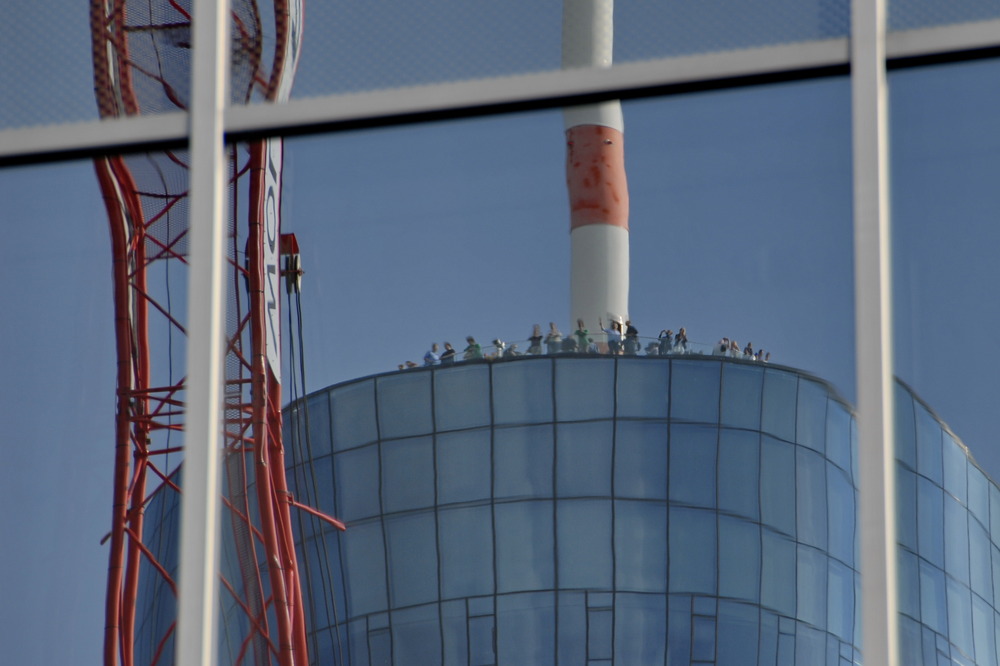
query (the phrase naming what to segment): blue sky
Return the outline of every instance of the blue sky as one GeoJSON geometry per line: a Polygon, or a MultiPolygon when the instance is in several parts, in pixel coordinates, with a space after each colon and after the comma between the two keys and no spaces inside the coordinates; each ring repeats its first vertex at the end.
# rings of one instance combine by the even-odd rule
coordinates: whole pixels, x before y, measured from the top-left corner
{"type": "MultiPolygon", "coordinates": [[[[291,140],[287,144],[284,226],[299,237],[306,272],[302,298],[309,390],[419,359],[432,341],[528,337],[532,324],[553,321],[568,330],[569,251],[561,118],[558,112],[533,113],[291,140]]],[[[631,315],[643,336],[686,325],[692,340],[711,343],[724,335],[773,351],[773,361],[803,368],[829,380],[849,400],[854,396],[849,83],[844,77],[626,103],[626,158],[631,196],[631,315]]],[[[8,351],[1,413],[6,433],[0,484],[2,550],[0,554],[0,642],[12,663],[95,663],[100,655],[107,548],[98,543],[109,529],[115,377],[108,234],[100,192],[88,162],[3,171],[0,183],[7,237],[3,246],[0,338],[8,351]]],[[[1000,393],[1000,357],[989,344],[1000,320],[997,212],[1000,208],[1000,87],[1000,62],[984,61],[891,73],[891,91],[897,372],[949,423],[991,475],[1000,479],[1000,452],[994,443],[993,416],[1000,393]]]]}

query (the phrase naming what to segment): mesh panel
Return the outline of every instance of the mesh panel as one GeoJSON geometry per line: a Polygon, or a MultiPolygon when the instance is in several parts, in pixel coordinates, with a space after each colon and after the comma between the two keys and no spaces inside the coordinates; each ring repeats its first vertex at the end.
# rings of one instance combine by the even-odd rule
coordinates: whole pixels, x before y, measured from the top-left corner
{"type": "Polygon", "coordinates": [[[939,0],[888,0],[888,30],[904,30],[1000,18],[1000,0],[963,0],[959,2],[943,2],[939,0]]]}

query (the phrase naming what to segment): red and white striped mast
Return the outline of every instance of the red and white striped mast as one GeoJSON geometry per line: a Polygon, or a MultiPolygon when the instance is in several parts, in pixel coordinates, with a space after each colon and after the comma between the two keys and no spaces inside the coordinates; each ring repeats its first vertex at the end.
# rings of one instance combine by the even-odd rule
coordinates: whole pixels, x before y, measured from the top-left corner
{"type": "MultiPolygon", "coordinates": [[[[596,327],[599,319],[625,321],[628,317],[629,265],[628,193],[624,163],[623,140],[624,125],[620,101],[613,100],[565,108],[563,113],[567,145],[566,173],[570,207],[571,267],[571,323],[581,319],[587,327],[596,327]]],[[[613,56],[613,0],[563,0],[562,68],[567,69],[585,67],[610,68],[613,56]]]]}

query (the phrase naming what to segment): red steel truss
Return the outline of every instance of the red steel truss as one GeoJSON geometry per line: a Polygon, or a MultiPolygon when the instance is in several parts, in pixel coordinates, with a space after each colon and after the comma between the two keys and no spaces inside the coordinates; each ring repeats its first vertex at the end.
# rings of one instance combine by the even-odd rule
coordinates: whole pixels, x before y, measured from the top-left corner
{"type": "MultiPolygon", "coordinates": [[[[181,473],[185,385],[183,367],[186,308],[172,305],[184,302],[187,286],[187,154],[183,151],[95,159],[96,174],[105,199],[110,224],[117,361],[116,449],[104,651],[105,666],[134,666],[141,652],[143,663],[166,663],[172,648],[175,618],[137,619],[141,582],[153,577],[176,598],[175,575],[176,551],[153,543],[169,526],[144,524],[144,514],[153,497],[182,492],[181,473]]],[[[289,511],[296,503],[286,488],[281,428],[280,346],[277,323],[280,239],[281,140],[267,140],[230,148],[230,185],[223,468],[225,536],[234,564],[223,568],[220,605],[230,614],[226,625],[244,633],[235,638],[226,632],[232,663],[307,664],[306,624],[289,511]]],[[[190,0],[91,0],[95,92],[102,118],[186,109],[190,77],[190,0]]],[[[232,102],[271,101],[286,97],[298,50],[302,0],[274,0],[265,17],[254,0],[232,0],[232,102]]]]}

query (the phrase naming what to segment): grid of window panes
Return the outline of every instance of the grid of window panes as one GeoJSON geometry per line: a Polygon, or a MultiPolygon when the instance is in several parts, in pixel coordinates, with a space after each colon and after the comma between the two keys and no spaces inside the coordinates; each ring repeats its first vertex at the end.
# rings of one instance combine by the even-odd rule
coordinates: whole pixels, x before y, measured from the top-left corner
{"type": "Polygon", "coordinates": [[[1000,588],[1000,488],[987,477],[969,455],[967,450],[927,407],[902,384],[897,384],[896,397],[899,601],[902,654],[901,663],[918,666],[943,663],[993,665],[998,663],[1000,588]]]}
{"type": "Polygon", "coordinates": [[[316,393],[286,411],[286,439],[293,494],[349,524],[343,534],[301,515],[298,533],[314,663],[379,664],[740,664],[850,664],[859,659],[856,503],[852,413],[822,381],[787,368],[712,358],[524,357],[502,362],[475,362],[375,376],[316,393]]]}

